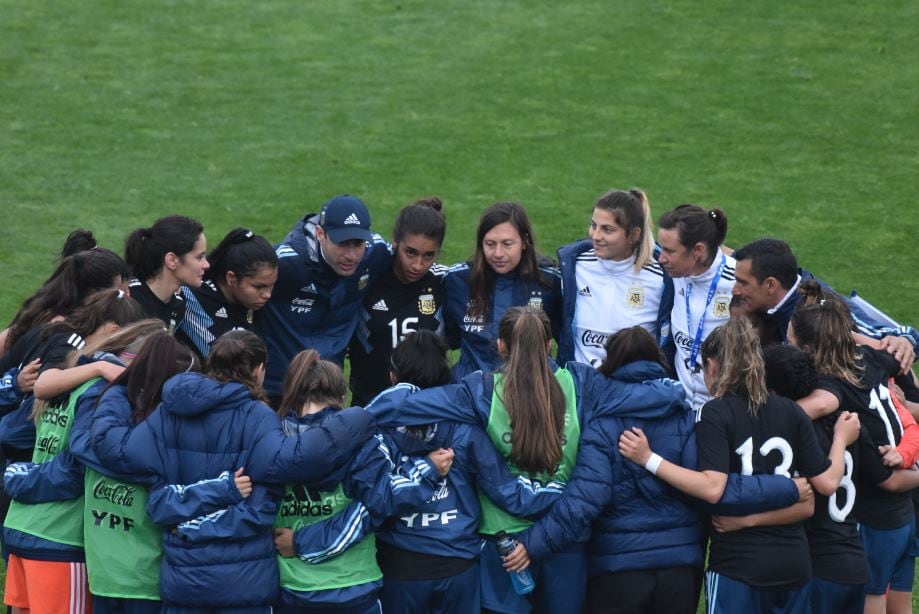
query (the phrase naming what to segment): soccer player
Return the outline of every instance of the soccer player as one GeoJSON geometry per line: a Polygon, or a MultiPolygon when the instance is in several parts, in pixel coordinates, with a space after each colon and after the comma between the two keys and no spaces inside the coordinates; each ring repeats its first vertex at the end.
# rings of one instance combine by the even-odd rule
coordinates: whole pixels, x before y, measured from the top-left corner
{"type": "MultiPolygon", "coordinates": [[[[858,437],[859,423],[857,415],[844,413],[836,423],[830,459],[819,449],[811,420],[792,401],[768,394],[758,336],[745,318],[733,318],[710,334],[702,345],[705,379],[714,397],[703,406],[695,431],[698,450],[698,471],[687,470],[652,453],[640,428],[624,432],[619,442],[620,453],[681,491],[714,504],[722,497],[730,473],[748,475],[771,473],[789,476],[796,471],[808,478],[814,489],[827,496],[835,492],[844,476],[844,449],[858,437]]],[[[799,521],[780,526],[755,527],[735,532],[712,534],[708,575],[708,611],[714,614],[726,612],[799,612],[807,610],[811,567],[808,547],[801,521],[813,512],[813,498],[796,505],[799,521]]]]}
{"type": "Polygon", "coordinates": [[[499,367],[501,361],[496,348],[499,322],[508,308],[527,305],[544,311],[550,319],[553,336],[557,338],[561,323],[561,284],[558,270],[551,261],[542,257],[536,250],[533,230],[523,205],[509,202],[499,202],[487,208],[480,218],[476,234],[475,253],[468,262],[451,267],[444,279],[446,302],[444,313],[446,334],[452,348],[460,348],[460,357],[454,368],[454,380],[458,381],[468,374],[478,370],[489,372],[499,367]]]}
{"type": "Polygon", "coordinates": [[[235,329],[250,330],[253,326],[255,312],[267,304],[278,277],[278,259],[274,250],[265,238],[245,228],[237,228],[230,231],[216,248],[207,255],[210,266],[200,287],[183,287],[182,294],[186,303],[186,314],[179,327],[179,338],[202,357],[206,357],[213,342],[227,331],[235,329]]]}
{"type": "Polygon", "coordinates": [[[394,224],[392,265],[371,287],[364,299],[356,331],[349,349],[351,370],[350,383],[353,405],[363,406],[380,392],[390,386],[391,355],[396,346],[407,334],[421,329],[443,332],[443,299],[442,278],[447,268],[433,264],[444,240],[446,228],[441,199],[435,197],[417,201],[401,210],[394,224]]]}
{"type": "Polygon", "coordinates": [[[275,407],[280,401],[282,376],[292,358],[304,348],[316,349],[324,359],[341,364],[357,323],[361,302],[371,286],[390,266],[392,255],[389,245],[379,236],[370,233],[371,217],[366,205],[354,195],[340,195],[326,202],[318,214],[310,213],[298,222],[276,249],[278,257],[278,279],[270,300],[258,314],[255,330],[265,341],[270,352],[265,379],[265,388],[275,407]]]}
{"type": "Polygon", "coordinates": [[[678,378],[686,390],[688,400],[694,411],[698,411],[710,397],[703,378],[700,351],[702,344],[712,331],[727,321],[730,316],[731,291],[734,285],[735,260],[719,250],[727,232],[727,218],[721,209],[706,210],[696,205],[683,204],[665,213],[659,220],[658,242],[661,247],[659,262],[674,282],[674,300],[670,322],[675,349],[673,362],[678,378]]]}
{"type": "Polygon", "coordinates": [[[151,227],[135,229],[128,237],[125,247],[125,259],[135,277],[129,285],[130,295],[142,305],[147,316],[160,319],[165,323],[170,334],[174,334],[185,315],[185,304],[179,292],[182,285],[199,287],[209,266],[206,257],[206,241],[202,225],[194,219],[182,216],[169,216],[157,220],[151,227]]]}
{"type": "Polygon", "coordinates": [[[605,356],[604,344],[609,335],[631,326],[642,326],[660,341],[669,336],[670,315],[673,299],[673,284],[653,255],[655,249],[648,198],[642,190],[610,190],[595,203],[588,232],[589,240],[581,240],[558,249],[558,259],[562,278],[563,308],[562,328],[559,339],[558,360],[560,364],[573,360],[598,366],[605,356]]]}

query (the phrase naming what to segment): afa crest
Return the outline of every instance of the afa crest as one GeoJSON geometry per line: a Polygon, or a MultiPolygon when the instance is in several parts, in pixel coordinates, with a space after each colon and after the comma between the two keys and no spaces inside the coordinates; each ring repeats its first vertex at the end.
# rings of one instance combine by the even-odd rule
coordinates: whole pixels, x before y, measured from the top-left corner
{"type": "Polygon", "coordinates": [[[418,297],[418,306],[419,312],[423,315],[433,315],[436,311],[436,303],[433,294],[423,294],[418,297]]]}
{"type": "Polygon", "coordinates": [[[644,305],[644,287],[639,286],[637,287],[631,287],[627,290],[626,301],[627,308],[636,309],[644,305]]]}
{"type": "Polygon", "coordinates": [[[529,299],[528,306],[533,308],[543,310],[543,301],[541,295],[532,295],[529,299]]]}
{"type": "Polygon", "coordinates": [[[358,290],[364,290],[368,286],[369,278],[369,273],[365,273],[359,278],[358,285],[358,290]]]}
{"type": "Polygon", "coordinates": [[[715,297],[712,310],[714,317],[724,319],[730,317],[730,308],[731,296],[727,295],[720,295],[715,297]]]}

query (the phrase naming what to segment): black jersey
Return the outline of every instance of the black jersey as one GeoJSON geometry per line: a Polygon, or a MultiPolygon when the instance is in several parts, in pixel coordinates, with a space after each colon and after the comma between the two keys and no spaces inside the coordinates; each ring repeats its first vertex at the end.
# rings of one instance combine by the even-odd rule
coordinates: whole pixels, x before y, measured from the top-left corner
{"type": "MultiPolygon", "coordinates": [[[[862,426],[858,439],[845,450],[845,472],[836,492],[828,498],[815,491],[815,511],[813,516],[805,522],[814,575],[823,579],[842,584],[862,584],[868,581],[867,564],[854,513],[855,503],[860,494],[856,485],[860,482],[878,484],[891,476],[892,470],[884,465],[877,448],[866,429],[862,426]]],[[[832,443],[837,413],[814,421],[818,440],[824,453],[829,453],[832,443]]]]}
{"type": "Polygon", "coordinates": [[[162,320],[166,326],[169,333],[173,335],[185,316],[185,301],[178,292],[170,298],[169,302],[165,303],[156,296],[146,283],[136,279],[132,279],[129,285],[130,296],[141,305],[147,317],[162,320]]]}
{"type": "MultiPolygon", "coordinates": [[[[772,395],[754,417],[749,411],[746,399],[732,394],[707,402],[702,408],[696,430],[699,471],[710,470],[728,474],[735,473],[745,475],[778,474],[790,477],[796,471],[806,477],[818,475],[829,469],[830,461],[820,448],[811,421],[795,402],[772,395]]],[[[804,585],[811,578],[811,562],[802,522],[787,525],[757,527],[729,533],[711,533],[710,569],[754,587],[778,590],[791,590],[804,585]]]]}
{"type": "Polygon", "coordinates": [[[380,392],[390,386],[391,355],[394,348],[405,335],[420,329],[426,329],[442,332],[442,310],[443,300],[442,277],[447,268],[435,265],[426,275],[416,282],[405,284],[398,280],[391,268],[372,285],[363,301],[355,334],[349,347],[351,371],[350,380],[353,404],[363,406],[380,392]]]}
{"type": "Polygon", "coordinates": [[[214,341],[228,331],[240,329],[251,330],[253,322],[253,310],[237,305],[229,304],[220,290],[212,280],[203,281],[199,288],[193,289],[183,286],[182,293],[185,303],[185,315],[178,328],[177,337],[192,348],[202,357],[207,357],[210,347],[214,341]]]}
{"type": "MultiPolygon", "coordinates": [[[[892,400],[888,385],[889,378],[897,374],[899,366],[896,360],[888,354],[865,346],[858,346],[861,358],[857,362],[857,371],[863,384],[858,386],[836,378],[821,376],[817,387],[832,393],[839,401],[839,409],[858,413],[861,423],[876,445],[898,445],[903,434],[903,426],[892,400]]],[[[894,493],[883,490],[874,483],[858,480],[859,496],[856,502],[856,516],[859,521],[874,528],[888,530],[901,527],[908,523],[913,514],[913,510],[909,493],[894,493]]]]}

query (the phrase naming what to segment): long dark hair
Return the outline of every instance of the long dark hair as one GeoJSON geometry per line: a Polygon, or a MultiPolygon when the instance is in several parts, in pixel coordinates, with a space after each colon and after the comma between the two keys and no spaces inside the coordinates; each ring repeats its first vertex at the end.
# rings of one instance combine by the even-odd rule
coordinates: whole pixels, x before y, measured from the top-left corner
{"type": "Polygon", "coordinates": [[[397,382],[403,382],[412,384],[421,388],[427,388],[445,385],[451,382],[451,371],[447,356],[448,346],[443,337],[428,329],[420,329],[415,332],[404,337],[393,351],[391,357],[392,372],[397,382]]]}
{"type": "Polygon", "coordinates": [[[547,346],[552,337],[550,320],[542,310],[527,306],[509,308],[499,323],[499,337],[504,344],[507,356],[503,371],[504,376],[502,400],[507,411],[511,428],[511,451],[509,459],[526,473],[554,472],[562,458],[562,445],[566,406],[565,396],[550,367],[547,346]]]}
{"type": "Polygon", "coordinates": [[[300,351],[293,359],[284,375],[284,394],[277,414],[282,418],[292,412],[299,414],[302,407],[311,402],[324,404],[330,407],[341,408],[347,391],[347,386],[341,368],[336,364],[329,361],[321,360],[318,351],[311,349],[300,351]]]}
{"type": "Polygon", "coordinates": [[[145,315],[141,305],[121,290],[109,289],[98,291],[88,296],[80,307],[74,310],[66,320],[48,325],[42,332],[42,338],[46,339],[58,332],[73,332],[85,338],[106,323],[113,323],[119,326],[124,326],[143,319],[145,315]]]}
{"type": "Polygon", "coordinates": [[[487,262],[484,254],[483,243],[485,235],[496,226],[503,223],[509,223],[514,226],[520,236],[524,246],[524,250],[516,272],[520,279],[547,287],[551,284],[542,274],[539,269],[540,264],[550,264],[550,261],[541,256],[536,250],[533,229],[525,210],[521,204],[510,202],[498,202],[486,209],[480,218],[476,234],[475,250],[470,263],[469,278],[469,296],[470,300],[469,315],[486,317],[490,309],[490,296],[495,284],[495,273],[487,262]]]}
{"type": "Polygon", "coordinates": [[[231,330],[219,337],[211,347],[206,364],[206,375],[222,383],[237,382],[247,386],[253,398],[267,403],[267,398],[256,375],[257,367],[265,365],[267,358],[267,349],[263,341],[254,333],[244,330],[231,330]]]}
{"type": "Polygon", "coordinates": [[[154,277],[164,268],[164,257],[170,252],[180,257],[192,251],[204,229],[201,223],[189,217],[176,215],[160,218],[151,227],[135,229],[127,238],[125,248],[125,259],[135,276],[143,282],[154,277]]]}
{"type": "Polygon", "coordinates": [[[130,365],[109,386],[124,385],[132,408],[131,417],[134,424],[138,423],[146,418],[162,400],[162,389],[165,382],[174,375],[184,372],[200,370],[200,364],[194,354],[185,346],[179,343],[165,331],[161,330],[146,338],[130,365]]]}
{"type": "Polygon", "coordinates": [[[640,326],[633,326],[619,331],[609,336],[605,343],[606,356],[602,364],[598,367],[598,371],[605,376],[610,376],[621,366],[638,361],[648,361],[655,362],[667,369],[667,363],[666,358],[652,335],[647,330],[640,326]]]}
{"type": "Polygon", "coordinates": [[[60,255],[61,259],[68,257],[81,252],[93,249],[97,247],[97,242],[91,230],[81,228],[77,228],[69,233],[62,247],[60,255]]]}
{"type": "Polygon", "coordinates": [[[88,295],[95,291],[113,287],[116,279],[126,279],[129,275],[129,270],[125,262],[113,251],[101,247],[87,251],[82,251],[62,259],[52,274],[35,293],[25,300],[10,324],[6,347],[10,348],[21,338],[24,333],[35,326],[46,323],[58,316],[68,317],[88,295]]]}
{"type": "Polygon", "coordinates": [[[707,247],[708,253],[706,264],[711,264],[726,236],[728,228],[726,214],[721,209],[717,208],[706,210],[697,205],[687,204],[682,204],[663,214],[659,221],[660,228],[668,230],[676,228],[681,245],[688,249],[692,249],[696,244],[701,242],[707,247]]]}
{"type": "Polygon", "coordinates": [[[219,284],[227,283],[226,277],[227,273],[232,271],[238,278],[245,278],[257,274],[262,267],[277,268],[278,264],[278,258],[270,243],[264,237],[255,234],[247,228],[238,227],[230,231],[222,240],[207,256],[210,267],[206,273],[204,278],[212,280],[219,284]]]}

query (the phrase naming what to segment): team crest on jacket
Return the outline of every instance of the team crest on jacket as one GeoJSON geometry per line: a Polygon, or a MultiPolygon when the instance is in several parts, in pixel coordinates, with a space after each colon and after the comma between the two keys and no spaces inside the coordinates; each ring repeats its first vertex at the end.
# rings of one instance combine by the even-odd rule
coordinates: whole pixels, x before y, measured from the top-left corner
{"type": "Polygon", "coordinates": [[[359,278],[358,285],[358,290],[363,290],[367,287],[369,280],[369,273],[365,273],[359,278]]]}
{"type": "Polygon", "coordinates": [[[628,308],[633,309],[640,308],[644,303],[644,287],[640,286],[635,287],[631,287],[627,290],[626,303],[628,308]]]}
{"type": "MultiPolygon", "coordinates": [[[[429,294],[423,294],[418,297],[418,306],[419,312],[423,315],[433,315],[436,311],[436,303],[433,294],[427,293],[429,294]]],[[[426,291],[430,292],[430,288],[426,291]]]]}
{"type": "Polygon", "coordinates": [[[718,318],[730,318],[730,308],[731,296],[727,295],[720,295],[715,297],[713,304],[713,315],[718,318]]]}
{"type": "Polygon", "coordinates": [[[528,306],[533,308],[543,310],[543,302],[542,298],[539,294],[533,293],[529,299],[528,306]]]}

